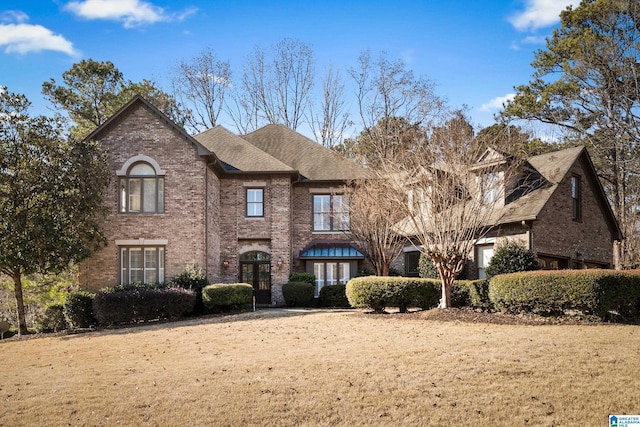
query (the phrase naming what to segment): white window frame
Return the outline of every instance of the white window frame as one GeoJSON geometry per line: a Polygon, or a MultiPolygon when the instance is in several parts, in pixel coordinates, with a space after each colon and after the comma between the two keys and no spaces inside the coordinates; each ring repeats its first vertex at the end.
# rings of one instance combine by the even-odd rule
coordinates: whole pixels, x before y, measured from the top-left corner
{"type": "Polygon", "coordinates": [[[351,265],[350,261],[340,260],[334,261],[314,261],[313,266],[316,283],[315,293],[314,297],[319,297],[320,290],[325,286],[340,284],[345,284],[351,279],[351,265]]]}
{"type": "Polygon", "coordinates": [[[312,199],[313,232],[326,232],[349,231],[349,207],[348,202],[345,196],[341,194],[313,194],[312,199]],[[316,200],[320,198],[328,199],[328,204],[325,202],[317,204],[316,200]],[[321,218],[321,220],[316,220],[321,218]]]}
{"type": "Polygon", "coordinates": [[[246,217],[257,218],[264,217],[264,188],[245,188],[246,207],[245,211],[246,217]],[[259,198],[253,197],[259,194],[259,198]]]}
{"type": "Polygon", "coordinates": [[[141,155],[128,159],[117,173],[119,180],[118,212],[122,214],[145,214],[164,213],[165,209],[164,203],[165,185],[164,179],[165,171],[161,169],[156,161],[149,157],[141,155]],[[140,166],[145,166],[150,172],[136,173],[135,169],[140,166]],[[133,187],[137,187],[136,195],[132,191],[133,187]]]}
{"type": "Polygon", "coordinates": [[[165,279],[165,246],[122,246],[120,249],[120,284],[143,283],[149,284],[164,283],[165,279]],[[134,258],[136,254],[140,255],[139,262],[136,266],[131,266],[135,262],[134,258]],[[139,272],[140,280],[135,276],[135,272],[139,272]],[[155,278],[155,280],[150,279],[155,278]]]}

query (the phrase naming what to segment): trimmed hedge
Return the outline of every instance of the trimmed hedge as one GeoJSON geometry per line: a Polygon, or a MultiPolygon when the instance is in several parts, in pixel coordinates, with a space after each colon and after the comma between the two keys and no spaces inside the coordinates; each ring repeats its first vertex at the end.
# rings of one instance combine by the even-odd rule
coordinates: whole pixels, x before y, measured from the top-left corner
{"type": "Polygon", "coordinates": [[[308,273],[294,272],[290,274],[289,278],[289,282],[305,282],[315,286],[315,275],[312,273],[308,273]]]}
{"type": "Polygon", "coordinates": [[[457,280],[453,282],[452,293],[452,307],[469,307],[486,311],[493,309],[493,304],[489,297],[489,280],[457,280]]]}
{"type": "MultiPolygon", "coordinates": [[[[441,281],[437,279],[401,277],[387,277],[371,276],[350,280],[346,287],[346,295],[350,304],[355,307],[370,308],[377,312],[383,312],[386,307],[398,307],[402,313],[410,307],[418,307],[422,309],[427,309],[435,307],[439,304],[441,297],[441,281]]],[[[490,309],[492,305],[488,297],[488,282],[483,280],[470,281],[466,280],[455,280],[452,287],[452,307],[459,307],[468,306],[485,310],[490,309]]]]}
{"type": "Polygon", "coordinates": [[[110,325],[160,319],[176,319],[193,312],[195,304],[196,295],[194,291],[180,288],[139,285],[122,285],[117,287],[103,289],[94,296],[92,307],[95,317],[100,325],[110,325]]]}
{"type": "Polygon", "coordinates": [[[346,296],[346,284],[337,284],[335,285],[328,285],[321,288],[319,295],[319,305],[322,307],[349,308],[351,307],[348,300],[346,296]]]}
{"type": "Polygon", "coordinates": [[[377,312],[384,312],[385,307],[399,307],[401,311],[405,311],[409,307],[413,306],[425,309],[436,306],[440,299],[439,281],[432,279],[397,277],[368,276],[351,279],[346,286],[346,295],[351,307],[370,308],[377,312]]]}
{"type": "Polygon", "coordinates": [[[214,312],[226,312],[234,310],[238,310],[251,305],[253,296],[253,286],[245,283],[235,283],[233,284],[213,284],[206,286],[202,289],[202,295],[204,306],[208,309],[214,312]]]}
{"type": "Polygon", "coordinates": [[[292,281],[282,285],[282,290],[285,304],[290,307],[308,307],[312,305],[314,298],[315,286],[307,282],[296,282],[292,281]]]}
{"type": "Polygon", "coordinates": [[[80,291],[69,294],[64,303],[63,314],[70,328],[87,328],[97,323],[93,313],[93,299],[95,295],[91,293],[83,291],[80,291]]]}
{"type": "Polygon", "coordinates": [[[490,280],[489,296],[498,310],[514,313],[533,313],[545,315],[556,315],[563,314],[570,310],[578,311],[586,315],[593,315],[605,320],[610,319],[614,312],[625,318],[635,318],[640,316],[640,271],[584,270],[566,270],[562,271],[548,271],[524,272],[495,276],[490,280]]]}

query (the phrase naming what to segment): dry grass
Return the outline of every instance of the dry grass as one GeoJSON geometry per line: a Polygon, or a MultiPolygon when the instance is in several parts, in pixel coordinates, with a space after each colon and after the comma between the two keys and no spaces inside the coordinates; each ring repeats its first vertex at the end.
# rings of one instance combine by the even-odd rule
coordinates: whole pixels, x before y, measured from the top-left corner
{"type": "Polygon", "coordinates": [[[627,325],[505,325],[439,321],[420,315],[368,315],[352,311],[266,311],[141,327],[0,343],[0,356],[3,362],[0,384],[0,425],[12,426],[29,425],[244,426],[345,425],[602,426],[607,424],[609,414],[640,414],[640,327],[627,325]]]}

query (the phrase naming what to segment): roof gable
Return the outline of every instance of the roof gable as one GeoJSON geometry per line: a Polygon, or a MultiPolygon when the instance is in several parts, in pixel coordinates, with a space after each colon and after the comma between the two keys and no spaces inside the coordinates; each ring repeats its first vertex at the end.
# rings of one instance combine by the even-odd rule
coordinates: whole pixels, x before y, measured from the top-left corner
{"type": "Polygon", "coordinates": [[[244,139],[234,134],[222,126],[218,125],[213,128],[196,135],[194,138],[210,151],[215,153],[224,166],[226,171],[257,172],[285,172],[296,173],[297,171],[253,145],[244,139]]]}
{"type": "Polygon", "coordinates": [[[197,148],[198,155],[204,156],[207,155],[216,157],[213,153],[208,150],[192,137],[181,127],[141,96],[136,94],[128,103],[123,106],[107,120],[87,136],[85,140],[99,139],[102,135],[126,117],[130,111],[139,106],[141,106],[157,116],[169,126],[172,130],[192,144],[197,148]]]}
{"type": "Polygon", "coordinates": [[[366,177],[368,174],[366,170],[356,163],[343,157],[327,148],[292,130],[283,125],[271,124],[243,136],[245,140],[292,168],[299,171],[304,180],[329,181],[344,181],[366,177]]]}

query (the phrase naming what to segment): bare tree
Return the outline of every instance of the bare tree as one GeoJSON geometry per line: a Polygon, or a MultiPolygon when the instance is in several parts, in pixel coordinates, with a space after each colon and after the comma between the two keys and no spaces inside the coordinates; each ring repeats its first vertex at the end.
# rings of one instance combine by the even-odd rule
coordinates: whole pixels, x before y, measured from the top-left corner
{"type": "Polygon", "coordinates": [[[330,67],[322,82],[322,99],[320,105],[319,112],[314,110],[312,104],[310,107],[310,118],[309,122],[317,142],[328,148],[332,148],[343,141],[343,136],[346,130],[351,124],[348,111],[346,109],[344,98],[344,85],[341,74],[332,67],[330,67]]]}
{"type": "Polygon", "coordinates": [[[468,257],[479,240],[492,230],[499,221],[506,200],[515,189],[515,183],[521,164],[514,158],[508,158],[493,150],[480,148],[468,138],[465,121],[455,116],[444,125],[431,130],[429,143],[416,146],[412,152],[397,159],[386,159],[382,164],[382,169],[392,190],[384,194],[406,218],[398,224],[398,232],[412,238],[421,246],[421,251],[432,260],[440,275],[442,283],[442,295],[440,307],[451,307],[451,288],[456,275],[462,271],[468,257]]]}
{"type": "Polygon", "coordinates": [[[405,237],[397,232],[395,226],[403,217],[403,211],[398,209],[393,198],[386,197],[389,191],[394,191],[389,186],[388,180],[373,176],[370,178],[357,180],[347,187],[345,193],[349,202],[349,226],[345,234],[356,243],[368,261],[372,264],[378,276],[388,276],[391,264],[400,254],[407,241],[405,237]]]}
{"type": "Polygon", "coordinates": [[[435,94],[434,85],[430,80],[424,77],[415,77],[411,70],[406,69],[405,64],[399,60],[393,61],[388,58],[385,52],[381,52],[376,59],[372,58],[370,51],[364,51],[358,59],[358,67],[349,69],[349,73],[356,83],[356,95],[362,128],[366,130],[372,128],[382,121],[393,118],[401,118],[412,124],[426,127],[431,120],[439,116],[444,105],[444,101],[435,94]]]}
{"type": "Polygon", "coordinates": [[[200,55],[193,58],[189,61],[181,61],[174,71],[172,79],[172,87],[174,96],[188,111],[185,125],[195,133],[203,131],[216,125],[220,114],[225,104],[225,97],[228,89],[231,85],[231,72],[229,62],[218,60],[211,49],[207,48],[202,51],[200,55]]]}
{"type": "Polygon", "coordinates": [[[282,124],[294,130],[301,124],[309,106],[311,89],[313,85],[314,70],[313,51],[309,45],[294,39],[286,38],[279,42],[268,52],[257,46],[253,54],[246,63],[242,79],[242,89],[234,105],[234,116],[243,123],[243,127],[255,123],[256,119],[273,124],[282,124]]]}
{"type": "Polygon", "coordinates": [[[402,152],[409,152],[412,146],[417,146],[424,143],[424,131],[442,112],[445,102],[435,94],[433,82],[424,77],[415,77],[412,71],[407,69],[402,61],[391,61],[383,51],[375,60],[369,51],[364,51],[358,59],[358,66],[350,69],[349,73],[355,82],[359,121],[359,126],[363,129],[357,139],[347,139],[336,150],[360,161],[370,167],[376,168],[376,162],[395,157],[402,152]]]}

